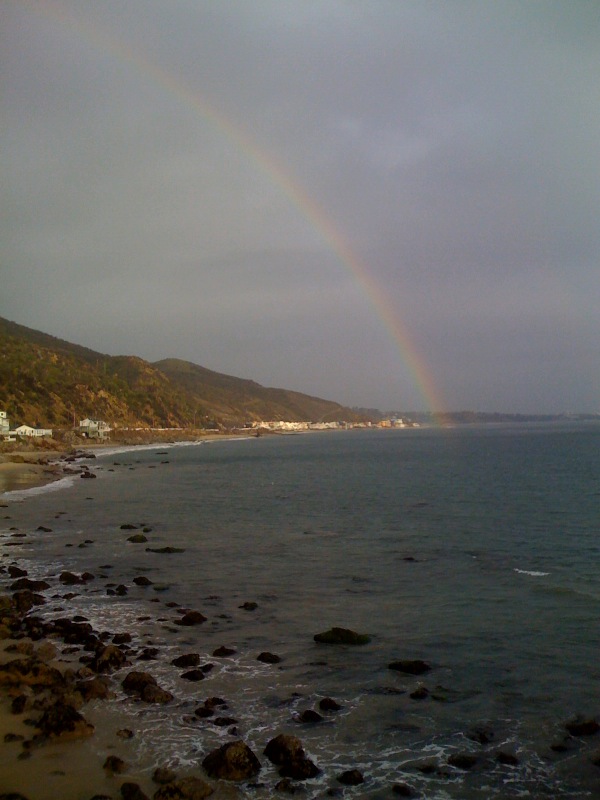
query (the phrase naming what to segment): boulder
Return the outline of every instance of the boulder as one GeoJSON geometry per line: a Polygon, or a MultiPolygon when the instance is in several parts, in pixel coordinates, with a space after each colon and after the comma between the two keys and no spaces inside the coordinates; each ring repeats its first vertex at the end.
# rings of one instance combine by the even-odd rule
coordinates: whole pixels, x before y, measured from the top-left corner
{"type": "Polygon", "coordinates": [[[276,664],[282,661],[281,657],[270,652],[264,651],[257,656],[257,660],[263,663],[270,664],[276,664]]]}
{"type": "Polygon", "coordinates": [[[81,694],[85,702],[95,699],[108,699],[111,695],[107,680],[99,677],[96,677],[89,680],[78,681],[75,686],[76,690],[81,694]]]}
{"type": "Polygon", "coordinates": [[[600,731],[600,724],[594,719],[584,719],[578,718],[565,724],[565,728],[571,736],[580,737],[594,735],[600,731]]]}
{"type": "Polygon", "coordinates": [[[145,687],[151,685],[157,686],[156,680],[153,676],[146,672],[136,671],[132,671],[122,680],[122,686],[125,692],[129,694],[140,694],[145,687]]]}
{"type": "Polygon", "coordinates": [[[143,701],[150,703],[165,704],[173,700],[173,694],[157,685],[148,684],[141,692],[140,696],[143,701]]]}
{"type": "Polygon", "coordinates": [[[119,669],[129,664],[125,654],[117,645],[109,644],[98,651],[95,657],[90,664],[91,669],[98,673],[109,673],[119,669]]]}
{"type": "Polygon", "coordinates": [[[364,778],[361,772],[355,768],[351,770],[347,770],[337,777],[337,781],[342,784],[348,786],[356,786],[364,783],[364,778]]]}
{"type": "Polygon", "coordinates": [[[32,592],[39,592],[50,588],[50,584],[43,580],[33,580],[26,577],[22,577],[12,583],[10,586],[10,591],[28,590],[32,592]]]}
{"type": "Polygon", "coordinates": [[[171,783],[175,781],[177,777],[175,771],[169,768],[165,767],[159,767],[154,770],[154,772],[152,776],[152,780],[159,785],[163,785],[171,783]]]}
{"type": "Polygon", "coordinates": [[[324,644],[362,645],[369,643],[371,641],[370,636],[364,634],[360,634],[352,630],[339,627],[334,627],[327,631],[317,634],[313,637],[316,642],[324,644]]]}
{"type": "Polygon", "coordinates": [[[241,781],[249,779],[257,775],[261,768],[260,762],[250,748],[241,739],[226,744],[210,752],[203,760],[202,764],[209,776],[213,778],[234,781],[241,781]]]}
{"type": "Polygon", "coordinates": [[[203,800],[211,795],[214,790],[208,783],[199,778],[193,777],[187,777],[169,783],[161,787],[153,796],[153,800],[203,800]]]}
{"type": "Polygon", "coordinates": [[[74,708],[70,705],[58,701],[46,710],[36,725],[44,737],[52,739],[68,740],[82,738],[92,735],[94,731],[94,726],[87,722],[83,716],[74,708]]]}
{"type": "Polygon", "coordinates": [[[152,585],[153,582],[145,576],[139,576],[133,579],[133,583],[139,586],[148,586],[152,585]]]}
{"type": "Polygon", "coordinates": [[[127,542],[128,541],[132,543],[144,543],[148,541],[147,537],[143,534],[135,534],[127,538],[127,542]]]}
{"type": "Polygon", "coordinates": [[[146,551],[161,554],[166,554],[181,553],[185,552],[185,548],[180,548],[169,546],[159,548],[146,548],[146,551]]]}
{"type": "Polygon", "coordinates": [[[324,711],[332,711],[332,712],[341,710],[342,706],[333,699],[329,697],[325,697],[327,698],[322,698],[319,702],[319,708],[324,711]]]}
{"type": "Polygon", "coordinates": [[[388,665],[389,669],[413,675],[420,675],[428,672],[431,670],[431,666],[423,660],[411,660],[406,659],[402,660],[398,660],[393,662],[388,665]]]}
{"type": "Polygon", "coordinates": [[[58,669],[54,668],[35,658],[17,659],[0,665],[0,686],[62,687],[64,683],[63,675],[58,669]]]}
{"type": "Polygon", "coordinates": [[[467,771],[473,768],[476,764],[478,760],[477,756],[469,753],[456,753],[449,756],[448,760],[448,764],[456,768],[467,771]]]}
{"type": "Polygon", "coordinates": [[[142,791],[138,784],[130,782],[126,782],[121,785],[120,789],[122,800],[149,800],[148,796],[142,791]]]}
{"type": "Polygon", "coordinates": [[[297,737],[286,734],[281,734],[269,741],[265,749],[264,753],[271,762],[281,767],[280,772],[281,777],[303,780],[317,776],[320,771],[316,766],[306,755],[301,742],[297,737]]]}
{"type": "Polygon", "coordinates": [[[102,767],[109,776],[116,774],[121,774],[127,770],[127,765],[122,759],[115,755],[109,755],[106,759],[102,767]]]}
{"type": "Polygon", "coordinates": [[[235,654],[237,650],[225,646],[221,646],[214,650],[212,655],[215,657],[227,657],[235,654]]]}
{"type": "Polygon", "coordinates": [[[306,723],[311,724],[318,723],[324,721],[324,717],[317,712],[311,709],[304,710],[295,720],[301,723],[306,723]]]}
{"type": "Polygon", "coordinates": [[[193,626],[201,624],[207,620],[207,619],[204,615],[197,611],[188,611],[180,618],[182,619],[176,621],[176,624],[183,626],[193,626]]]}
{"type": "Polygon", "coordinates": [[[200,660],[200,655],[196,653],[188,653],[190,654],[185,654],[176,658],[171,661],[171,664],[177,667],[181,668],[198,667],[200,660]]]}
{"type": "Polygon", "coordinates": [[[204,680],[205,676],[204,672],[200,669],[192,669],[181,674],[180,676],[181,678],[189,681],[196,682],[204,680]]]}

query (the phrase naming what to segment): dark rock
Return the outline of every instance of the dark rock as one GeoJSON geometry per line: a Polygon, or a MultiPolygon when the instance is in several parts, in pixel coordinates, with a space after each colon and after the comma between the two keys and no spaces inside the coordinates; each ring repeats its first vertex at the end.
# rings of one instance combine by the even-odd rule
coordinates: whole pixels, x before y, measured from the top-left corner
{"type": "Polygon", "coordinates": [[[310,758],[305,757],[305,758],[291,762],[281,767],[279,773],[281,777],[288,777],[299,781],[310,779],[321,773],[319,769],[310,758]]]}
{"type": "Polygon", "coordinates": [[[276,664],[282,661],[281,657],[274,654],[270,652],[265,651],[260,653],[257,657],[258,661],[269,664],[276,664]]]}
{"type": "Polygon", "coordinates": [[[16,609],[19,614],[25,614],[36,605],[44,605],[46,601],[43,596],[32,592],[29,590],[23,590],[13,593],[13,599],[16,609]]]}
{"type": "Polygon", "coordinates": [[[115,645],[129,644],[132,640],[132,634],[125,632],[123,633],[119,633],[115,634],[112,638],[112,643],[115,645]]]}
{"type": "Polygon", "coordinates": [[[313,637],[315,642],[327,644],[362,645],[369,643],[371,640],[369,635],[357,633],[351,630],[338,627],[333,627],[328,631],[317,634],[313,637]]]}
{"type": "Polygon", "coordinates": [[[467,753],[457,753],[449,756],[448,760],[448,764],[459,769],[467,771],[473,768],[476,764],[478,760],[477,756],[467,753]]]}
{"type": "Polygon", "coordinates": [[[82,577],[68,571],[63,571],[58,578],[60,582],[66,585],[72,585],[81,584],[85,582],[82,577]]]}
{"type": "Polygon", "coordinates": [[[146,794],[141,789],[137,783],[127,782],[122,784],[120,789],[122,800],[150,800],[146,794]]]}
{"type": "Polygon", "coordinates": [[[133,524],[125,523],[127,524],[122,524],[120,527],[121,530],[133,530],[137,529],[138,526],[133,524]]]}
{"type": "Polygon", "coordinates": [[[134,732],[130,729],[119,729],[116,733],[117,736],[122,739],[130,739],[134,737],[134,732]]]}
{"type": "Polygon", "coordinates": [[[242,781],[256,776],[261,768],[260,762],[250,748],[241,739],[226,744],[210,752],[204,759],[202,764],[209,776],[214,778],[235,781],[242,781]]]}
{"type": "Polygon", "coordinates": [[[392,662],[388,666],[389,669],[413,675],[418,675],[423,674],[431,670],[431,666],[427,663],[418,659],[416,660],[400,660],[392,662]]]}
{"type": "Polygon", "coordinates": [[[156,768],[152,776],[152,780],[156,783],[160,785],[164,785],[172,782],[176,780],[176,775],[175,771],[169,768],[165,767],[156,768]]]}
{"type": "Polygon", "coordinates": [[[176,620],[176,624],[183,626],[192,626],[201,624],[207,620],[207,619],[204,615],[197,611],[189,611],[183,615],[180,620],[176,620]]]}
{"type": "Polygon", "coordinates": [[[337,711],[341,710],[342,706],[333,699],[328,697],[320,699],[319,705],[320,709],[324,711],[337,711]]]}
{"type": "Polygon", "coordinates": [[[275,790],[279,792],[290,794],[296,794],[297,788],[292,782],[289,778],[283,778],[275,784],[275,790]]]}
{"type": "Polygon", "coordinates": [[[230,717],[220,717],[222,716],[211,719],[211,723],[218,727],[226,727],[237,724],[237,719],[230,717]]]}
{"type": "Polygon", "coordinates": [[[13,565],[8,567],[8,573],[10,577],[14,579],[27,576],[27,570],[22,569],[13,565]]]}
{"type": "Polygon", "coordinates": [[[227,657],[235,654],[237,650],[225,646],[221,646],[213,651],[213,657],[227,657]]]}
{"type": "Polygon", "coordinates": [[[160,788],[154,795],[153,800],[203,800],[211,795],[214,790],[209,784],[199,778],[193,777],[187,777],[182,779],[176,780],[160,788]]]}
{"type": "Polygon", "coordinates": [[[14,742],[23,741],[25,737],[23,735],[11,733],[6,733],[4,736],[4,742],[6,743],[10,743],[14,742]]]}
{"type": "Polygon", "coordinates": [[[399,796],[408,798],[413,797],[414,793],[412,789],[409,785],[402,783],[398,783],[393,785],[392,789],[393,793],[399,796]]]}
{"type": "Polygon", "coordinates": [[[115,594],[119,596],[123,596],[127,594],[128,590],[126,586],[122,584],[119,584],[115,589],[115,594]]]}
{"type": "Polygon", "coordinates": [[[33,580],[26,577],[21,577],[10,585],[10,591],[28,590],[32,592],[36,592],[43,591],[50,588],[50,584],[43,580],[33,580]]]}
{"type": "Polygon", "coordinates": [[[110,775],[121,774],[127,770],[127,765],[120,757],[113,755],[109,755],[106,759],[103,765],[103,769],[110,775]]]}
{"type": "Polygon", "coordinates": [[[157,685],[153,685],[149,684],[142,689],[140,696],[143,701],[150,703],[165,704],[173,700],[173,694],[157,685]]]}
{"type": "Polygon", "coordinates": [[[11,707],[11,714],[20,714],[24,712],[27,702],[27,696],[23,694],[17,696],[12,700],[11,707]]]}
{"type": "Polygon", "coordinates": [[[146,548],[146,551],[155,553],[164,554],[183,553],[186,549],[169,546],[160,548],[146,548]]]}
{"type": "Polygon", "coordinates": [[[90,736],[94,731],[94,726],[87,722],[84,717],[72,706],[58,701],[46,710],[36,725],[44,737],[63,740],[80,738],[90,736]]]}
{"type": "Polygon", "coordinates": [[[253,611],[257,609],[259,605],[255,602],[246,601],[238,608],[248,611],[253,611]]]}
{"type": "Polygon", "coordinates": [[[64,679],[60,671],[34,658],[13,660],[4,664],[0,665],[0,686],[33,686],[60,687],[64,685],[64,679]]]}
{"type": "Polygon", "coordinates": [[[98,475],[88,470],[86,470],[82,472],[81,471],[80,478],[85,479],[96,479],[98,475]]]}
{"type": "Polygon", "coordinates": [[[193,669],[181,674],[180,677],[186,680],[195,682],[199,681],[204,680],[205,676],[204,672],[200,669],[193,669]]]}
{"type": "Polygon", "coordinates": [[[498,763],[505,765],[512,766],[516,766],[520,763],[519,758],[512,753],[504,751],[499,751],[496,755],[496,759],[498,763]]]}
{"type": "Polygon", "coordinates": [[[76,688],[82,696],[85,702],[87,702],[93,699],[105,699],[109,698],[111,693],[107,684],[106,680],[99,677],[97,677],[90,680],[81,681],[76,684],[76,688]]]}
{"type": "Polygon", "coordinates": [[[96,673],[109,673],[119,669],[129,664],[126,656],[122,650],[114,644],[110,644],[101,649],[90,664],[90,666],[96,673]]]}
{"type": "Polygon", "coordinates": [[[154,584],[151,580],[144,576],[139,576],[133,579],[133,583],[139,586],[148,586],[154,584]]]}
{"type": "Polygon", "coordinates": [[[298,737],[286,734],[281,734],[268,742],[263,752],[272,763],[276,765],[283,765],[292,761],[304,758],[305,754],[301,741],[298,737]]]}
{"type": "Polygon", "coordinates": [[[157,684],[156,680],[153,676],[146,672],[132,671],[122,680],[122,686],[125,692],[129,694],[140,694],[144,688],[150,685],[155,687],[157,684]]]}
{"type": "Polygon", "coordinates": [[[190,654],[185,654],[176,658],[171,661],[171,664],[177,667],[182,668],[195,667],[199,665],[200,659],[200,655],[196,653],[188,653],[190,654]]]}
{"type": "Polygon", "coordinates": [[[494,740],[495,736],[493,729],[487,726],[479,726],[469,731],[466,735],[469,739],[483,745],[489,744],[490,742],[494,740]]]}
{"type": "Polygon", "coordinates": [[[411,699],[417,700],[421,700],[429,698],[429,691],[426,687],[422,686],[415,690],[409,695],[411,699]]]}
{"type": "Polygon", "coordinates": [[[580,719],[578,718],[565,724],[566,729],[570,735],[578,737],[594,735],[600,731],[600,725],[595,719],[580,719]]]}
{"type": "Polygon", "coordinates": [[[295,721],[302,723],[306,723],[311,724],[318,723],[324,721],[324,717],[316,711],[309,709],[307,709],[300,714],[295,721]]]}
{"type": "Polygon", "coordinates": [[[138,660],[148,661],[151,660],[156,660],[159,654],[159,648],[153,647],[145,647],[138,656],[138,660]]]}
{"type": "Polygon", "coordinates": [[[364,783],[364,778],[361,772],[356,769],[346,771],[337,777],[337,781],[343,785],[352,786],[356,786],[364,783]]]}
{"type": "Polygon", "coordinates": [[[135,534],[127,538],[127,541],[134,543],[144,543],[148,541],[147,537],[145,535],[141,534],[135,534]]]}
{"type": "Polygon", "coordinates": [[[41,525],[35,530],[42,532],[52,532],[52,529],[49,528],[41,525]]]}

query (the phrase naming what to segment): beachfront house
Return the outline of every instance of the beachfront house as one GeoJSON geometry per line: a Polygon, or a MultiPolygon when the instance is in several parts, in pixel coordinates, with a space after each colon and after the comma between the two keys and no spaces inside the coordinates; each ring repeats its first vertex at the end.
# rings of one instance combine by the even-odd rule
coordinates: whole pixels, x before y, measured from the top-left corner
{"type": "Polygon", "coordinates": [[[5,412],[0,410],[0,437],[8,436],[10,429],[10,425],[6,410],[5,412]]]}
{"type": "Polygon", "coordinates": [[[52,429],[34,428],[30,426],[23,424],[12,431],[16,436],[23,437],[37,438],[46,437],[52,437],[52,429]]]}
{"type": "Polygon", "coordinates": [[[107,423],[101,420],[87,418],[79,422],[79,432],[87,438],[94,439],[107,439],[111,429],[107,423]]]}

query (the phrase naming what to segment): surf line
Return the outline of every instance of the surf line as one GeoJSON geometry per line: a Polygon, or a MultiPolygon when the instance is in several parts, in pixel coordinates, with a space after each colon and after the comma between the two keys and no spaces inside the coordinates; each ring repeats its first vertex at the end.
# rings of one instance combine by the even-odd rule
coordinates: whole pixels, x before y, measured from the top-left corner
{"type": "Polygon", "coordinates": [[[186,85],[184,81],[131,47],[125,45],[96,24],[81,20],[55,2],[44,0],[40,3],[30,0],[21,0],[23,4],[75,31],[99,50],[109,52],[117,61],[133,66],[137,72],[177,98],[185,106],[189,106],[222,135],[256,167],[291,203],[317,233],[344,268],[349,271],[362,289],[412,377],[415,385],[434,421],[438,424],[444,424],[442,397],[427,363],[415,346],[405,324],[394,309],[383,290],[366,265],[348,244],[325,212],[307,192],[292,174],[268,154],[241,129],[211,103],[186,85]]]}

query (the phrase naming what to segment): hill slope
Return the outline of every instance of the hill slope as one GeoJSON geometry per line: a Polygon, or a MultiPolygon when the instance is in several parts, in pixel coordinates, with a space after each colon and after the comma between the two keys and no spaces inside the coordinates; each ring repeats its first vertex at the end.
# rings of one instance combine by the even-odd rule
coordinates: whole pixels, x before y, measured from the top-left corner
{"type": "Polygon", "coordinates": [[[7,411],[13,425],[24,422],[45,427],[71,426],[76,421],[88,416],[104,419],[111,424],[160,427],[190,427],[195,423],[199,427],[208,420],[227,425],[239,425],[246,421],[264,419],[307,420],[353,419],[357,415],[339,404],[288,390],[266,388],[255,382],[217,373],[186,361],[168,359],[152,364],[134,356],[109,356],[26,327],[0,317],[0,409],[7,411]]]}

